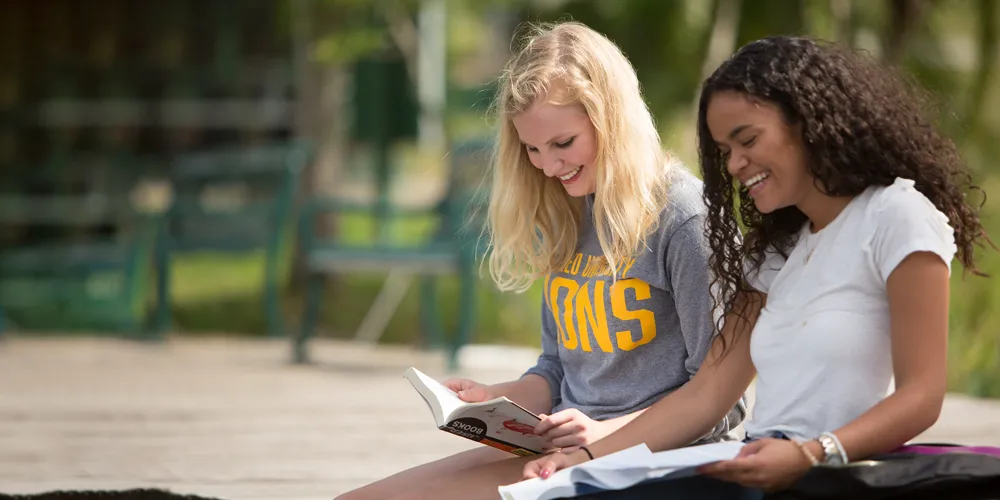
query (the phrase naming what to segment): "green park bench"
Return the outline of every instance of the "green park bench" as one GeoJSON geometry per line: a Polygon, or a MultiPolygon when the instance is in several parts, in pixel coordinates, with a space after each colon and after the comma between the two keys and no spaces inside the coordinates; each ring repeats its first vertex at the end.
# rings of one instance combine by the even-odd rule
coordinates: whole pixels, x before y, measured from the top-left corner
{"type": "Polygon", "coordinates": [[[15,245],[4,249],[0,256],[0,322],[23,331],[82,331],[123,333],[136,337],[146,337],[147,295],[156,230],[156,216],[138,213],[126,201],[100,195],[34,195],[2,194],[0,198],[0,222],[6,226],[36,225],[59,229],[60,236],[46,241],[15,245]],[[81,232],[74,237],[74,227],[103,225],[114,228],[112,235],[98,235],[81,232]]]}
{"type": "Polygon", "coordinates": [[[447,193],[438,204],[425,208],[406,208],[390,205],[380,209],[376,204],[350,203],[334,199],[314,199],[307,202],[301,212],[299,235],[308,273],[301,331],[293,339],[293,360],[299,364],[309,361],[308,342],[314,336],[325,287],[325,277],[330,274],[371,273],[387,274],[385,281],[354,337],[359,341],[376,343],[414,280],[419,278],[421,328],[433,347],[447,347],[450,365],[455,368],[457,351],[470,340],[475,320],[478,261],[485,252],[481,237],[484,192],[478,188],[491,145],[490,140],[472,140],[457,145],[448,155],[450,176],[447,193]],[[354,214],[375,215],[383,226],[409,219],[430,219],[433,227],[420,238],[408,241],[393,239],[383,232],[371,241],[359,243],[346,241],[342,238],[324,238],[316,233],[317,218],[324,215],[331,216],[354,214]],[[459,284],[457,314],[454,331],[447,335],[441,322],[437,278],[448,275],[457,276],[459,284]]]}
{"type": "Polygon", "coordinates": [[[174,195],[163,222],[156,252],[157,284],[156,329],[162,331],[170,328],[172,311],[171,291],[172,287],[171,271],[173,259],[182,254],[213,252],[232,254],[245,254],[262,251],[264,255],[263,305],[268,336],[278,336],[284,331],[284,323],[280,306],[280,262],[294,236],[294,204],[302,172],[312,156],[311,146],[303,142],[287,142],[252,147],[241,146],[188,153],[178,156],[168,169],[174,195]]]}

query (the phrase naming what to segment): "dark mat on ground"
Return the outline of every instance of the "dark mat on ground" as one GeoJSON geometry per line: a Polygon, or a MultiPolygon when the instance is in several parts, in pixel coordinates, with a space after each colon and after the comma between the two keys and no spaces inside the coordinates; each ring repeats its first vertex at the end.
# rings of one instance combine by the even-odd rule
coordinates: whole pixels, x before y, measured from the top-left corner
{"type": "Polygon", "coordinates": [[[160,489],[132,489],[130,490],[110,490],[104,491],[92,490],[88,491],[78,490],[61,490],[34,494],[20,495],[12,495],[0,493],[0,500],[223,500],[221,499],[173,493],[169,491],[160,489]]]}

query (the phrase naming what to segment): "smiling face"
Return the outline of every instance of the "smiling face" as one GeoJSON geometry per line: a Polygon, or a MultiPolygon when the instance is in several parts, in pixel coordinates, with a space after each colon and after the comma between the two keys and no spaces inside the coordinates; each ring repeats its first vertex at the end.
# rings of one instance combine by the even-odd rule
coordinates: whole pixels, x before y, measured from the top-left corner
{"type": "Polygon", "coordinates": [[[571,196],[580,197],[595,193],[596,179],[594,169],[594,163],[597,153],[596,131],[585,109],[580,104],[561,106],[554,105],[540,99],[525,111],[513,117],[512,121],[532,165],[544,172],[546,176],[558,179],[571,196]]]}
{"type": "Polygon", "coordinates": [[[762,213],[769,213],[785,207],[797,205],[819,193],[807,168],[808,157],[798,127],[788,122],[780,109],[773,104],[750,99],[736,92],[724,91],[712,96],[706,111],[706,122],[713,139],[726,158],[727,169],[749,192],[757,209],[762,213]]]}

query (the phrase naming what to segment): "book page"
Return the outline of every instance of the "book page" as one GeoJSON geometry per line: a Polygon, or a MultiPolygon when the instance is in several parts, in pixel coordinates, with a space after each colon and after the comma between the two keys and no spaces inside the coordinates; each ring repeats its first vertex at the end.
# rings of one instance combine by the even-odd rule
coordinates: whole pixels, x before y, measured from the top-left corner
{"type": "Polygon", "coordinates": [[[559,471],[546,480],[533,479],[499,487],[498,491],[505,500],[542,500],[576,496],[578,488],[585,485],[603,490],[622,490],[648,479],[680,477],[696,474],[695,469],[701,465],[734,458],[744,443],[736,441],[694,446],[661,452],[653,453],[643,444],[559,471]]]}
{"type": "Polygon", "coordinates": [[[450,414],[467,403],[459,398],[456,393],[439,382],[416,369],[411,367],[404,374],[418,392],[427,400],[433,414],[436,425],[443,426],[448,419],[450,414]]]}
{"type": "Polygon", "coordinates": [[[637,464],[641,464],[650,457],[651,453],[644,443],[576,466],[561,470],[546,479],[535,478],[499,487],[498,491],[504,500],[544,500],[577,496],[577,484],[587,484],[607,489],[621,489],[641,481],[645,476],[643,471],[637,469],[637,464]],[[593,479],[591,473],[595,469],[609,471],[621,471],[612,478],[593,479]],[[609,479],[612,484],[605,484],[609,479]]]}
{"type": "Polygon", "coordinates": [[[654,453],[645,465],[650,468],[661,469],[671,469],[683,467],[699,466],[713,462],[735,458],[745,443],[739,441],[727,441],[696,446],[692,446],[654,453]]]}

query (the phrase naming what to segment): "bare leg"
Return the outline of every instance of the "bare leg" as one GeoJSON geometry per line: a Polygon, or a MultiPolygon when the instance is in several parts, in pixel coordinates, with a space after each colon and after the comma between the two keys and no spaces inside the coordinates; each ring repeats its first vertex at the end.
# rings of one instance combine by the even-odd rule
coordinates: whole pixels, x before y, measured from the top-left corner
{"type": "Polygon", "coordinates": [[[514,483],[522,479],[523,468],[527,462],[538,457],[512,457],[506,459],[465,469],[459,472],[451,471],[419,485],[413,485],[405,491],[392,497],[391,500],[422,500],[452,498],[467,500],[477,500],[484,499],[495,500],[499,499],[498,486],[514,483]]]}
{"type": "MultiPolygon", "coordinates": [[[[508,453],[488,447],[477,448],[461,452],[451,456],[406,470],[365,486],[338,496],[336,500],[354,500],[387,499],[414,490],[418,490],[425,484],[454,477],[457,472],[501,461],[508,461],[516,457],[508,453]]],[[[496,498],[496,486],[493,491],[496,498]]]]}

